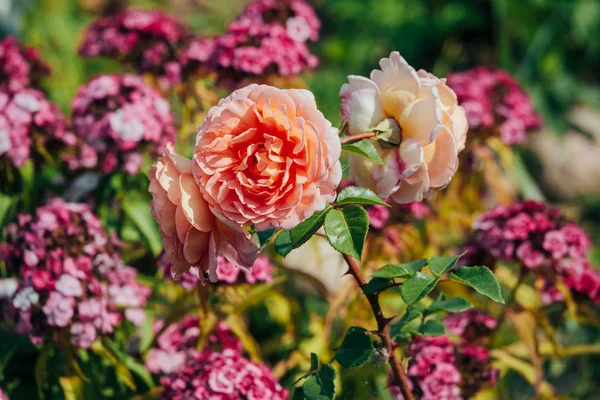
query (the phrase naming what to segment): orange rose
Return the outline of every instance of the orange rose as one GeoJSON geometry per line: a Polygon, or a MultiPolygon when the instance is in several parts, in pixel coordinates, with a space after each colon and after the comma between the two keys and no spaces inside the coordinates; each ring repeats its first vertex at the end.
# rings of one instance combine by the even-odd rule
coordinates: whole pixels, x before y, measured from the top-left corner
{"type": "Polygon", "coordinates": [[[159,224],[165,250],[172,264],[172,272],[177,276],[194,266],[208,272],[211,281],[216,282],[217,255],[221,255],[238,265],[249,269],[257,258],[258,248],[250,239],[250,235],[241,227],[219,216],[215,216],[202,196],[192,173],[192,161],[176,153],[170,142],[163,154],[148,173],[150,181],[149,190],[153,197],[151,202],[152,212],[159,224]]]}
{"type": "Polygon", "coordinates": [[[323,210],[327,204],[334,200],[342,172],[339,160],[341,148],[338,132],[317,108],[313,95],[309,91],[297,89],[283,90],[266,85],[251,85],[236,91],[209,110],[207,117],[198,134],[193,157],[194,175],[205,199],[213,213],[220,215],[240,225],[254,224],[260,231],[268,228],[291,229],[317,211],[323,210]]]}

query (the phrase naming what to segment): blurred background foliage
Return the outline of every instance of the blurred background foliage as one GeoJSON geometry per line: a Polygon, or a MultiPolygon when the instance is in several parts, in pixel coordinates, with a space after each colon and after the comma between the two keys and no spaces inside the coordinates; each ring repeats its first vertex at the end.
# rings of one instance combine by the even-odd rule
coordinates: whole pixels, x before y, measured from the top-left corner
{"type": "MultiPolygon", "coordinates": [[[[544,116],[544,143],[576,133],[590,141],[584,146],[592,158],[581,159],[582,166],[577,173],[588,176],[585,186],[573,195],[555,188],[553,182],[568,181],[572,186],[576,180],[559,168],[559,157],[568,159],[570,165],[577,165],[580,154],[557,139],[550,151],[534,146],[519,149],[529,170],[544,190],[545,195],[562,204],[573,217],[582,219],[586,228],[594,235],[597,249],[600,242],[600,180],[595,180],[600,162],[600,56],[600,0],[313,0],[323,24],[320,39],[312,48],[320,59],[320,68],[304,77],[306,84],[315,94],[319,107],[336,126],[339,122],[339,90],[349,74],[366,75],[375,67],[375,61],[397,49],[413,66],[428,70],[439,76],[481,65],[504,68],[516,77],[532,96],[536,108],[544,116]],[[573,119],[573,110],[579,107],[589,111],[587,124],[573,119]],[[595,116],[599,124],[589,123],[589,115],[595,116]],[[555,181],[547,177],[548,172],[556,174],[555,181]]],[[[116,6],[119,0],[0,0],[0,35],[13,34],[27,44],[36,47],[53,68],[53,77],[44,81],[47,94],[68,114],[70,102],[78,87],[96,74],[123,71],[124,66],[106,59],[77,57],[77,51],[84,27],[100,14],[116,6]]],[[[303,352],[318,351],[327,344],[314,342],[315,330],[324,330],[321,325],[306,323],[316,316],[325,317],[329,306],[323,298],[312,293],[293,302],[275,292],[250,310],[249,327],[266,350],[262,356],[272,366],[289,357],[299,343],[303,352]]],[[[142,7],[161,7],[190,26],[193,31],[209,35],[221,33],[244,6],[245,0],[133,0],[128,3],[142,7]]],[[[553,384],[577,398],[600,399],[600,355],[589,355],[578,359],[556,359],[547,364],[547,378],[559,378],[553,384]]],[[[510,373],[500,389],[502,399],[524,398],[524,392],[532,389],[517,373],[510,373]]],[[[580,328],[567,324],[562,335],[575,343],[600,343],[598,328],[580,328]]],[[[376,390],[363,386],[365,370],[351,372],[361,376],[345,377],[356,383],[356,388],[349,388],[350,398],[367,398],[376,390]]],[[[285,291],[293,291],[297,284],[292,276],[285,284],[285,291]]],[[[600,251],[596,250],[594,263],[600,266],[600,251]]],[[[146,266],[150,275],[154,266],[146,266]]]]}

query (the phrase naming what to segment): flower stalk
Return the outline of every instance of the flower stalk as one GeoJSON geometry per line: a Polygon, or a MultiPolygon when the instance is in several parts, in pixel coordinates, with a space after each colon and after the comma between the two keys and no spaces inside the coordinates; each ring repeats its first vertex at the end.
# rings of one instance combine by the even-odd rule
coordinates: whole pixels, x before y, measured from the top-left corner
{"type": "Polygon", "coordinates": [[[388,318],[384,317],[381,307],[379,303],[378,294],[368,294],[364,292],[364,287],[368,284],[362,274],[356,261],[348,255],[344,254],[344,258],[349,268],[347,274],[352,275],[360,287],[363,293],[367,299],[370,305],[377,323],[377,334],[381,339],[389,355],[388,361],[392,369],[393,375],[397,385],[399,386],[405,400],[415,400],[415,399],[410,389],[408,379],[401,365],[399,360],[394,351],[395,347],[391,339],[390,334],[389,325],[393,318],[388,318]]]}

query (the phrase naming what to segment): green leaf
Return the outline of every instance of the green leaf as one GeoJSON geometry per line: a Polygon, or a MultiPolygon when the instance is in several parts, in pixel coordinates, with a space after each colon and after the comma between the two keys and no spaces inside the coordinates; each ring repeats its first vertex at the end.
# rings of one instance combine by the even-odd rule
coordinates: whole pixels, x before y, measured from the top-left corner
{"type": "Polygon", "coordinates": [[[262,251],[268,244],[277,231],[277,230],[273,228],[274,229],[270,229],[263,231],[257,231],[256,233],[259,240],[260,245],[259,247],[259,251],[262,251]]]}
{"type": "Polygon", "coordinates": [[[423,324],[419,329],[419,333],[424,336],[439,336],[445,334],[445,325],[441,322],[437,320],[429,320],[423,324]]]}
{"type": "Polygon", "coordinates": [[[320,362],[317,355],[315,353],[311,353],[311,371],[317,371],[320,367],[320,362]]]}
{"type": "Polygon", "coordinates": [[[151,209],[147,201],[129,199],[123,202],[123,210],[125,214],[135,225],[142,235],[146,240],[151,252],[156,257],[163,251],[162,239],[158,229],[158,225],[152,215],[151,209]]]}
{"type": "Polygon", "coordinates": [[[325,218],[325,229],[329,243],[338,251],[360,260],[368,230],[369,220],[366,210],[360,206],[356,205],[350,205],[341,210],[332,210],[328,212],[325,218]]]}
{"type": "Polygon", "coordinates": [[[372,191],[366,188],[358,187],[354,186],[350,186],[342,190],[338,195],[336,201],[338,205],[354,204],[373,205],[379,205],[390,206],[372,191]]]}
{"type": "Polygon", "coordinates": [[[277,235],[275,239],[274,245],[275,251],[279,254],[284,257],[290,253],[293,248],[291,239],[291,235],[289,231],[280,231],[277,235]]]}
{"type": "Polygon", "coordinates": [[[365,362],[374,350],[373,343],[368,333],[364,328],[358,327],[350,327],[347,332],[340,346],[336,351],[335,357],[339,364],[347,368],[355,367],[365,362]]]}
{"type": "Polygon", "coordinates": [[[489,268],[482,266],[476,266],[472,267],[463,267],[448,276],[453,280],[471,287],[481,294],[486,296],[495,301],[504,304],[504,300],[501,293],[500,286],[496,278],[489,268]]]}
{"type": "Polygon", "coordinates": [[[363,288],[363,292],[366,294],[373,294],[377,293],[381,291],[385,288],[391,283],[391,279],[377,278],[372,278],[363,288]]]}
{"type": "Polygon", "coordinates": [[[42,399],[44,398],[44,388],[45,376],[47,368],[48,361],[50,357],[50,353],[52,346],[46,343],[42,349],[39,355],[35,365],[35,378],[38,391],[39,398],[42,399]]]}
{"type": "Polygon", "coordinates": [[[407,344],[410,338],[410,334],[409,333],[404,331],[401,331],[393,337],[393,341],[398,344],[407,344]]]}
{"type": "Polygon", "coordinates": [[[321,394],[325,395],[327,399],[332,400],[335,398],[335,381],[336,373],[334,368],[330,365],[322,365],[319,370],[318,375],[321,381],[322,390],[321,394]]]}
{"type": "Polygon", "coordinates": [[[106,347],[110,349],[113,353],[128,369],[134,373],[147,385],[148,389],[152,389],[155,385],[152,376],[148,371],[143,364],[130,355],[122,351],[119,346],[109,341],[105,342],[106,347]]]}
{"type": "Polygon", "coordinates": [[[402,329],[405,325],[414,320],[423,316],[423,308],[416,304],[407,309],[403,316],[398,321],[391,324],[390,327],[390,331],[392,336],[402,334],[402,329]]]}
{"type": "Polygon", "coordinates": [[[441,311],[455,312],[459,312],[464,311],[471,308],[472,304],[464,298],[460,297],[453,297],[449,299],[445,299],[445,295],[441,294],[436,300],[432,303],[426,311],[426,315],[427,315],[441,311]]]}
{"type": "Polygon", "coordinates": [[[333,400],[335,396],[335,389],[334,382],[336,374],[334,369],[329,365],[322,365],[318,370],[313,372],[311,376],[305,381],[301,388],[302,388],[301,393],[297,389],[294,394],[294,399],[319,400],[333,400]]]}
{"type": "Polygon", "coordinates": [[[372,142],[368,140],[362,140],[360,141],[351,143],[343,144],[342,146],[342,150],[348,152],[354,153],[362,156],[372,160],[378,164],[383,165],[383,161],[377,151],[372,142]]]}
{"type": "Polygon", "coordinates": [[[135,380],[134,379],[126,365],[116,356],[112,350],[104,346],[100,340],[95,340],[90,348],[94,353],[109,363],[115,368],[115,372],[120,381],[124,383],[126,386],[132,390],[136,390],[135,380]]]}
{"type": "Polygon", "coordinates": [[[67,400],[83,400],[84,398],[83,381],[79,377],[75,376],[64,376],[59,378],[59,383],[63,391],[64,399],[67,400]]]}
{"type": "Polygon", "coordinates": [[[418,259],[420,260],[415,260],[408,263],[398,264],[392,264],[386,265],[376,271],[373,275],[373,277],[382,278],[407,278],[414,275],[417,272],[421,271],[422,268],[427,265],[428,261],[425,259],[418,259]]]}
{"type": "Polygon", "coordinates": [[[293,249],[299,247],[311,238],[323,224],[327,213],[331,210],[331,206],[327,206],[323,211],[313,213],[313,215],[298,225],[290,231],[290,235],[293,249]]]}
{"type": "Polygon", "coordinates": [[[456,264],[459,258],[455,256],[440,256],[438,257],[434,257],[430,258],[428,263],[431,271],[435,276],[439,276],[448,271],[452,269],[456,264]]]}
{"type": "Polygon", "coordinates": [[[409,307],[416,303],[428,294],[435,286],[440,278],[435,279],[429,275],[421,272],[417,272],[402,284],[400,288],[401,297],[409,307]]]}

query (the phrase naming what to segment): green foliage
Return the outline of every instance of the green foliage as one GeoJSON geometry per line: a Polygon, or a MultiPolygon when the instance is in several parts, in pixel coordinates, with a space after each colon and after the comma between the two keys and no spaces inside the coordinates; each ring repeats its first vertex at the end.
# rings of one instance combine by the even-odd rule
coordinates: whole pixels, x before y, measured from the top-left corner
{"type": "Polygon", "coordinates": [[[450,279],[471,287],[481,294],[486,296],[495,301],[504,304],[504,300],[501,293],[500,286],[496,278],[489,268],[482,266],[477,266],[473,267],[463,267],[454,272],[449,275],[450,279]]]}
{"type": "Polygon", "coordinates": [[[321,365],[316,354],[311,353],[311,370],[300,378],[299,380],[306,379],[302,385],[295,388],[292,398],[300,400],[333,400],[335,397],[335,385],[334,383],[336,375],[335,370],[328,364],[321,365]]]}
{"type": "Polygon", "coordinates": [[[392,281],[390,279],[382,278],[374,278],[368,282],[363,288],[363,292],[366,294],[374,294],[379,292],[383,290],[388,287],[392,281]]]}
{"type": "Polygon", "coordinates": [[[386,202],[382,200],[379,196],[369,189],[355,186],[351,186],[342,190],[337,196],[336,203],[340,206],[353,204],[372,205],[380,205],[389,206],[386,202]]]}
{"type": "Polygon", "coordinates": [[[328,240],[332,247],[338,251],[360,260],[368,229],[369,223],[369,218],[365,209],[357,205],[349,205],[340,210],[332,210],[325,216],[325,229],[328,240]]]}
{"type": "Polygon", "coordinates": [[[400,291],[402,298],[409,307],[416,303],[430,293],[439,281],[439,278],[434,278],[427,274],[421,272],[417,272],[403,283],[400,289],[400,291]]]}
{"type": "Polygon", "coordinates": [[[434,301],[425,311],[426,315],[442,311],[455,312],[459,312],[464,311],[472,307],[472,304],[465,299],[461,297],[453,297],[447,300],[445,296],[442,292],[434,301]]]}
{"type": "Polygon", "coordinates": [[[419,328],[418,333],[424,336],[440,336],[445,334],[445,325],[441,322],[437,320],[432,319],[427,321],[419,328]]]}
{"type": "Polygon", "coordinates": [[[342,144],[342,150],[348,152],[354,153],[360,155],[369,159],[373,161],[378,164],[383,165],[383,161],[380,156],[373,144],[370,140],[362,140],[357,142],[342,144]]]}
{"type": "Polygon", "coordinates": [[[293,248],[299,247],[311,238],[323,224],[325,220],[327,213],[331,210],[331,206],[327,206],[325,209],[319,212],[315,212],[312,216],[301,223],[294,228],[290,232],[290,236],[293,248]]]}
{"type": "Polygon", "coordinates": [[[399,264],[388,264],[374,272],[373,276],[377,278],[390,278],[388,279],[397,278],[408,278],[412,276],[417,272],[421,271],[421,269],[427,265],[428,261],[425,259],[419,259],[407,263],[399,264]]]}
{"type": "Polygon", "coordinates": [[[347,332],[339,348],[336,350],[335,357],[339,364],[344,367],[349,368],[358,366],[362,364],[367,360],[374,350],[373,342],[369,336],[369,334],[364,328],[358,327],[350,327],[347,332]]]}
{"type": "Polygon", "coordinates": [[[429,261],[429,266],[431,271],[435,276],[439,276],[448,271],[452,269],[456,264],[458,260],[458,257],[452,256],[440,256],[438,257],[432,257],[429,261]]]}
{"type": "Polygon", "coordinates": [[[275,238],[274,247],[276,252],[284,257],[288,255],[293,249],[293,245],[291,237],[291,233],[288,231],[280,231],[275,238]]]}

